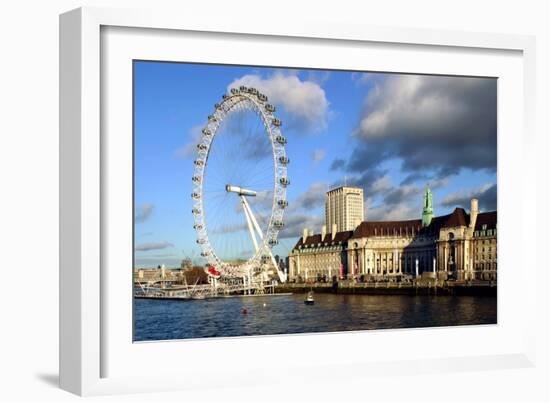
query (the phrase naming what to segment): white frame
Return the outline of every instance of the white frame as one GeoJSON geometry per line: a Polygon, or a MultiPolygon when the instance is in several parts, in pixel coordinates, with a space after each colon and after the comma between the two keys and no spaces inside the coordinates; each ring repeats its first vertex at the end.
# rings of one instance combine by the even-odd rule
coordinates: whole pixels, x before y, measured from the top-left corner
{"type": "MultiPolygon", "coordinates": [[[[282,25],[278,22],[213,18],[200,20],[191,15],[161,13],[148,10],[126,10],[83,8],[64,13],[60,18],[60,333],[60,383],[62,388],[83,395],[207,387],[207,380],[197,377],[183,382],[179,373],[173,373],[154,378],[130,376],[100,377],[102,345],[101,319],[106,313],[102,303],[101,274],[102,257],[100,201],[102,158],[100,138],[100,27],[107,26],[150,28],[205,32],[217,32],[298,38],[316,38],[400,44],[412,44],[520,51],[523,55],[524,127],[522,156],[523,196],[520,230],[520,251],[528,250],[528,224],[536,221],[536,209],[527,203],[526,190],[535,190],[534,105],[535,81],[534,38],[528,36],[370,27],[361,25],[291,22],[282,25]]],[[[523,305],[528,308],[524,325],[525,341],[521,350],[499,355],[409,359],[393,359],[377,362],[350,361],[344,358],[332,365],[341,372],[364,376],[372,374],[399,374],[532,366],[535,358],[535,283],[525,279],[536,278],[536,255],[523,253],[525,265],[522,283],[523,305]]],[[[261,382],[291,382],[298,374],[301,378],[334,379],[333,374],[324,368],[304,373],[302,363],[293,362],[284,374],[256,373],[239,378],[239,372],[228,377],[233,384],[247,385],[261,382]]],[[[383,333],[388,338],[393,333],[383,333]]]]}

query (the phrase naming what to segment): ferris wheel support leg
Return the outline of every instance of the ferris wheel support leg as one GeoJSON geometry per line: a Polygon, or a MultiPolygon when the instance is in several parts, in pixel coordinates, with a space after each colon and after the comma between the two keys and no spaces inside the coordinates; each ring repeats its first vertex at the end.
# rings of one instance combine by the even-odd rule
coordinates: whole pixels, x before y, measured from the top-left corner
{"type": "MultiPolygon", "coordinates": [[[[247,220],[249,219],[248,216],[249,216],[261,240],[263,240],[263,235],[261,231],[257,221],[245,197],[241,196],[245,213],[247,216],[247,220]]],[[[270,249],[268,247],[268,252],[276,270],[277,270],[281,282],[286,283],[286,277],[285,273],[281,270],[277,264],[275,259],[270,249]]],[[[257,244],[254,236],[253,238],[257,251],[257,244]]]]}
{"type": "MultiPolygon", "coordinates": [[[[252,224],[249,210],[247,202],[244,196],[241,195],[241,199],[243,206],[244,211],[250,234],[251,237],[256,251],[258,251],[258,244],[255,236],[254,231],[252,224]]],[[[252,215],[252,219],[254,219],[253,217],[252,215]]]]}

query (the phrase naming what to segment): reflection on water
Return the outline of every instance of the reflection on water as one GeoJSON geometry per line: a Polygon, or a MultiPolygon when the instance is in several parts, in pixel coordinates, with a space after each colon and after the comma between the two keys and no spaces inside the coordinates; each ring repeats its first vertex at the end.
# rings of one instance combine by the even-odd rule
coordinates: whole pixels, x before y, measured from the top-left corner
{"type": "Polygon", "coordinates": [[[315,305],[309,306],[303,303],[305,296],[300,294],[275,296],[240,298],[223,298],[202,300],[180,301],[135,299],[135,341],[237,336],[380,329],[481,324],[495,324],[497,319],[497,302],[495,297],[445,296],[394,296],[315,294],[315,305]],[[242,313],[243,308],[247,309],[247,314],[242,313]]]}

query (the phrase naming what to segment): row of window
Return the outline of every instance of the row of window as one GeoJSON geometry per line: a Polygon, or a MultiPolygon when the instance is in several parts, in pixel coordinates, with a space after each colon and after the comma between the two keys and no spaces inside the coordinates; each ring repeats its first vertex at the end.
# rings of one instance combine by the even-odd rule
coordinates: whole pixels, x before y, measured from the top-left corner
{"type": "Polygon", "coordinates": [[[496,229],[491,229],[487,230],[482,230],[474,231],[474,237],[479,237],[492,236],[496,236],[496,229]]]}

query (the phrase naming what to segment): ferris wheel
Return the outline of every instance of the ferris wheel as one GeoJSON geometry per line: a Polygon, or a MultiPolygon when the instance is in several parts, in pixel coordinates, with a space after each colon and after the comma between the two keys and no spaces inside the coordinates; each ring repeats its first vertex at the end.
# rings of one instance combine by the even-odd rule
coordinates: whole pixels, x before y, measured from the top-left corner
{"type": "Polygon", "coordinates": [[[192,210],[194,225],[202,258],[222,276],[237,277],[248,275],[252,272],[265,274],[267,266],[274,266],[281,281],[285,283],[286,277],[273,256],[272,249],[278,245],[278,233],[284,226],[283,215],[287,206],[286,191],[290,183],[287,174],[288,158],[285,151],[286,138],[281,134],[282,122],[274,115],[275,107],[268,102],[268,97],[254,88],[240,86],[223,95],[221,102],[214,105],[214,109],[201,131],[194,162],[194,173],[192,179],[192,210]]]}

